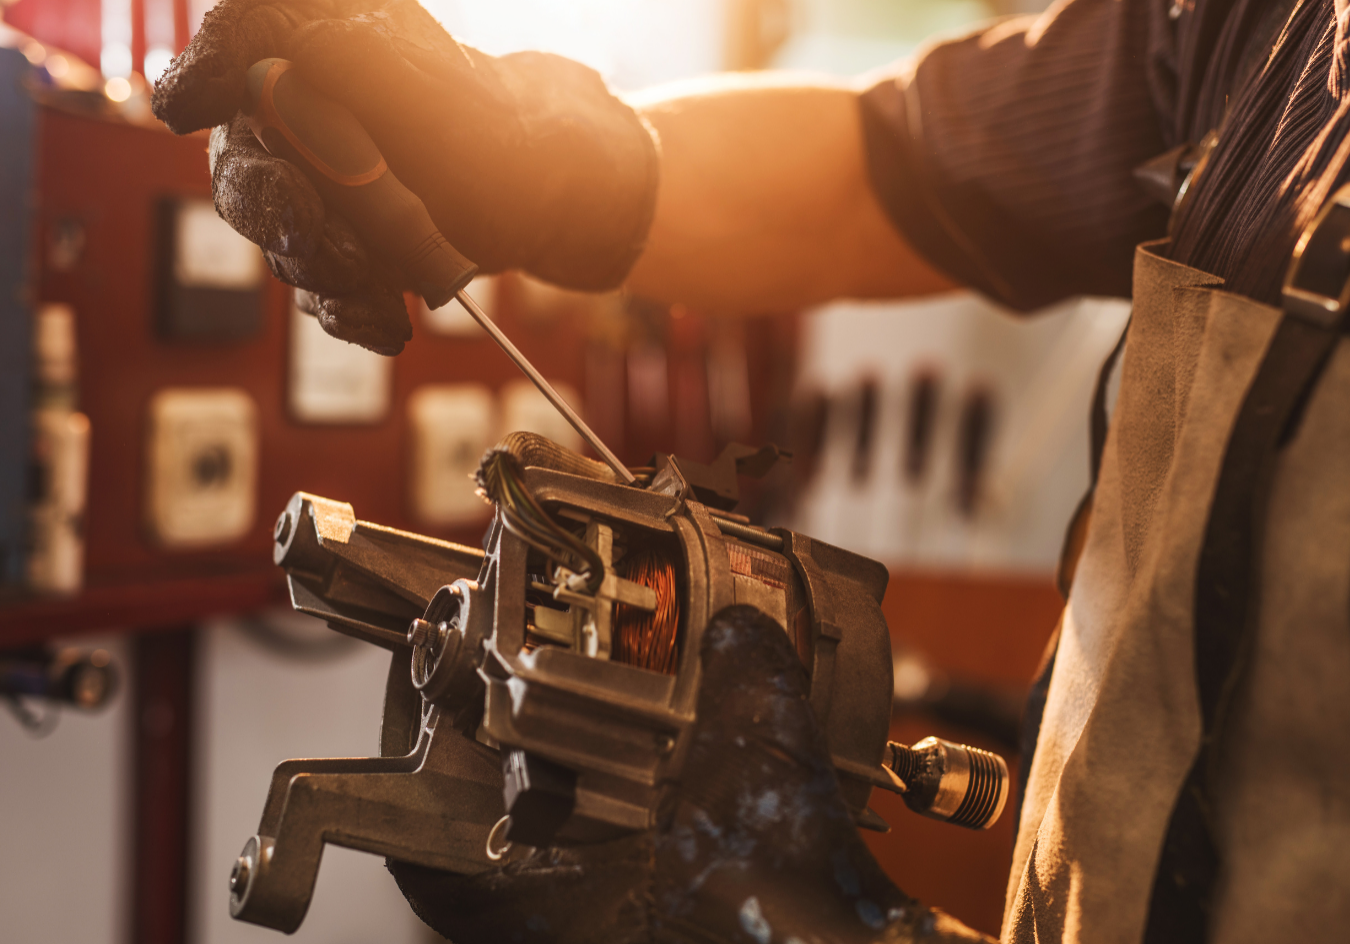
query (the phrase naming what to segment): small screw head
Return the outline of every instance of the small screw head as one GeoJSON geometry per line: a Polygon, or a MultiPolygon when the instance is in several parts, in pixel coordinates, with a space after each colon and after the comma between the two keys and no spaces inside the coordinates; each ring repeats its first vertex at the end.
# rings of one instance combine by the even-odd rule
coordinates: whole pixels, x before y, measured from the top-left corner
{"type": "Polygon", "coordinates": [[[416,647],[428,645],[434,637],[435,627],[427,620],[417,618],[412,621],[408,631],[407,638],[409,645],[416,647]]]}
{"type": "Polygon", "coordinates": [[[237,897],[242,895],[248,884],[253,864],[251,856],[244,855],[239,857],[234,865],[230,878],[230,893],[237,897]]]}
{"type": "Polygon", "coordinates": [[[667,754],[674,750],[676,742],[674,737],[667,734],[661,734],[656,737],[656,744],[658,751],[662,754],[667,754]]]}
{"type": "Polygon", "coordinates": [[[279,517],[274,527],[274,540],[278,543],[283,543],[289,538],[292,527],[292,520],[289,511],[283,511],[279,517]]]}

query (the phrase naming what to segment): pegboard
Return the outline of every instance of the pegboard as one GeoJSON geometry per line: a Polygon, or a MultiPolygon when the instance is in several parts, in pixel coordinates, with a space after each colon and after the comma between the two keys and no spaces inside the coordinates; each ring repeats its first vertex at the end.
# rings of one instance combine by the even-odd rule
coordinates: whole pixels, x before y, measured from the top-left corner
{"type": "MultiPolygon", "coordinates": [[[[248,339],[210,343],[163,339],[155,326],[157,213],[166,198],[210,198],[205,133],[178,138],[157,127],[74,113],[48,105],[38,110],[34,303],[64,302],[75,310],[79,356],[79,407],[91,419],[90,480],[85,528],[86,590],[70,600],[0,599],[0,647],[48,635],[120,625],[158,625],[281,599],[280,575],[271,564],[272,524],[292,493],[301,489],[352,503],[359,518],[475,545],[481,539],[482,527],[438,528],[414,517],[410,508],[408,399],[423,384],[476,383],[496,392],[520,374],[482,332],[451,335],[434,333],[412,303],[415,338],[393,362],[390,406],[383,419],[370,425],[299,424],[287,412],[287,378],[292,293],[267,276],[261,329],[248,339]],[[255,520],[242,538],[220,546],[189,550],[163,548],[145,525],[147,409],[156,392],[168,387],[233,387],[245,390],[256,404],[259,453],[255,520]]],[[[719,444],[708,395],[690,397],[688,389],[706,384],[707,352],[716,339],[732,336],[745,354],[748,404],[756,421],[741,432],[760,439],[790,381],[795,334],[768,320],[715,328],[694,313],[660,307],[637,318],[610,313],[610,323],[597,325],[596,306],[579,297],[560,296],[540,307],[537,287],[506,277],[497,286],[494,318],[549,379],[577,390],[596,408],[598,430],[629,463],[641,464],[662,446],[706,462],[719,444]],[[667,355],[667,410],[657,423],[635,424],[626,407],[633,362],[628,349],[648,336],[667,355]],[[608,355],[615,369],[599,369],[608,355]]]]}

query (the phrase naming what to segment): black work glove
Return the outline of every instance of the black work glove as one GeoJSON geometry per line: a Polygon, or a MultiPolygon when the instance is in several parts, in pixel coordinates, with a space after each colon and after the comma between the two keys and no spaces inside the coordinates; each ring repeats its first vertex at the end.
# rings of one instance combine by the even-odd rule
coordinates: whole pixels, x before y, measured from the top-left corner
{"type": "Polygon", "coordinates": [[[562,57],[535,52],[493,57],[455,42],[415,0],[224,0],[206,15],[201,30],[155,86],[153,112],[177,134],[212,126],[210,154],[216,209],[235,229],[262,247],[276,277],[308,293],[301,301],[329,333],[385,354],[397,353],[412,335],[398,276],[381,268],[346,221],[326,208],[302,171],[265,152],[238,114],[245,101],[245,70],[263,57],[287,58],[313,87],[348,107],[366,128],[401,182],[421,198],[444,237],[488,273],[516,267],[567,288],[601,290],[618,286],[640,253],[654,209],[659,162],[652,133],[632,109],[612,96],[596,72],[562,57]]]}
{"type": "Polygon", "coordinates": [[[824,737],[809,704],[807,674],[780,626],[750,606],[736,606],[718,613],[702,637],[703,674],[693,746],[672,802],[654,832],[598,845],[536,850],[489,873],[466,877],[391,861],[390,868],[418,915],[456,944],[484,942],[698,942],[869,944],[876,942],[964,942],[990,940],[944,914],[922,906],[891,884],[861,840],[841,795],[824,737]]]}

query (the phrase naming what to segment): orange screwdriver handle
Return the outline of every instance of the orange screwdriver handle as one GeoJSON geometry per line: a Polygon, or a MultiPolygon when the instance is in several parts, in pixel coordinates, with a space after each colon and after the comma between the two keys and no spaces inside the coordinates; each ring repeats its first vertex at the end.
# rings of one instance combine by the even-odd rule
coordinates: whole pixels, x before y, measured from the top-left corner
{"type": "Polygon", "coordinates": [[[440,233],[421,200],[399,181],[362,125],[348,109],[315,91],[283,59],[271,58],[256,62],[246,73],[248,107],[244,117],[266,151],[299,166],[315,185],[325,202],[348,219],[369,250],[402,273],[433,310],[449,302],[475,275],[478,267],[458,252],[440,233]]]}

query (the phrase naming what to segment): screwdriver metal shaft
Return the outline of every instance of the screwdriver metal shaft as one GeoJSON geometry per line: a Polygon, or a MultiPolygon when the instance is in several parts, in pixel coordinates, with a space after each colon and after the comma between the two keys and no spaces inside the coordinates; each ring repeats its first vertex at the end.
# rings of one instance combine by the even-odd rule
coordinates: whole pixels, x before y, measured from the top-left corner
{"type": "Polygon", "coordinates": [[[455,297],[466,310],[488,333],[498,345],[592,448],[615,472],[624,483],[631,485],[635,482],[635,477],[628,469],[608,448],[552,386],[524,356],[501,330],[482,310],[465,290],[460,290],[455,297]]]}

